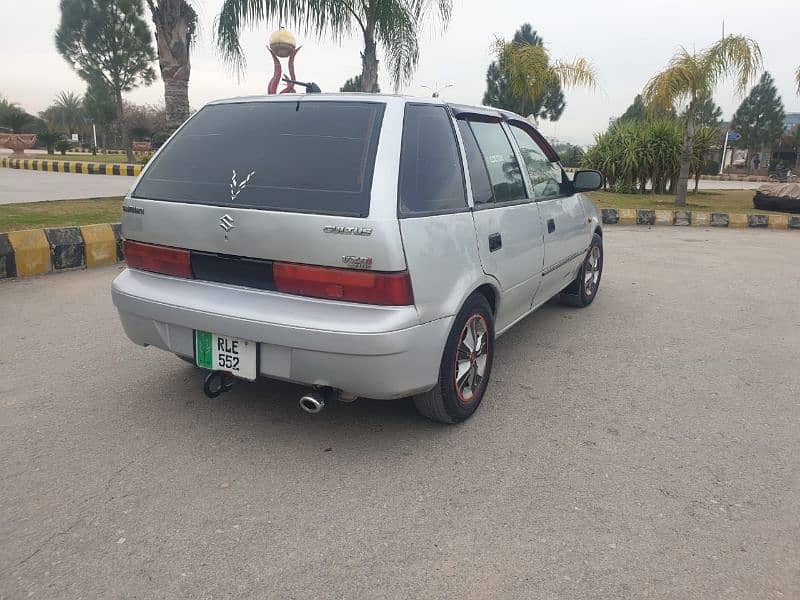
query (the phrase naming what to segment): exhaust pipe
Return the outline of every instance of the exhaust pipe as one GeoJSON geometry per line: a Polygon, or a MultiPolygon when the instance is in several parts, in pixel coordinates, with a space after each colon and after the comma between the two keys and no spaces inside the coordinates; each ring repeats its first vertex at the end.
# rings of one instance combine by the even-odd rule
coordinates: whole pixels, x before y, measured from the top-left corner
{"type": "Polygon", "coordinates": [[[316,414],[322,411],[325,407],[325,398],[319,392],[311,391],[302,396],[299,401],[299,405],[301,409],[310,414],[316,414]]]}

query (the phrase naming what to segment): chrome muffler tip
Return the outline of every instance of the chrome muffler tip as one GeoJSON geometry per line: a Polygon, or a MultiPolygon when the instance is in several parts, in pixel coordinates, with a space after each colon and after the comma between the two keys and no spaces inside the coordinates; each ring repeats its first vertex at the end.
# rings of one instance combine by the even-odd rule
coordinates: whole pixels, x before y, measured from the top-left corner
{"type": "Polygon", "coordinates": [[[299,401],[299,405],[301,409],[310,414],[316,414],[322,411],[325,407],[325,400],[323,396],[317,392],[312,391],[302,396],[299,401]]]}

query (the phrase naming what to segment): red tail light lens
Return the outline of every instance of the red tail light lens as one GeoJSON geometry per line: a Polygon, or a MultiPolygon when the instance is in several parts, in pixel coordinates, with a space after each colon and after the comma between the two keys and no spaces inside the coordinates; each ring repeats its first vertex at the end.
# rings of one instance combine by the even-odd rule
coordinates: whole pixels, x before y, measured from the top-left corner
{"type": "Polygon", "coordinates": [[[273,270],[275,284],[278,291],[301,295],[321,298],[382,305],[401,306],[414,304],[410,278],[407,271],[395,273],[372,272],[284,263],[274,263],[273,270]]]}
{"type": "Polygon", "coordinates": [[[130,267],[184,278],[193,278],[190,259],[190,251],[188,250],[138,242],[125,239],[123,247],[126,262],[130,267]]]}

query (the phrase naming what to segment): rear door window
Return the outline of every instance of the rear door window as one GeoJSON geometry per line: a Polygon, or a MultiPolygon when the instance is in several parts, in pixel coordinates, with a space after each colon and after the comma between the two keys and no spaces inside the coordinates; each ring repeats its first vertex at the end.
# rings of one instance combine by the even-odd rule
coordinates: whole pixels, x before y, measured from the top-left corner
{"type": "Polygon", "coordinates": [[[467,208],[466,197],[461,162],[454,132],[448,111],[443,106],[408,104],[405,110],[400,165],[399,190],[399,201],[400,213],[405,215],[450,212],[467,208]]]}
{"type": "Polygon", "coordinates": [[[369,212],[372,173],[384,107],[382,103],[307,101],[282,101],[230,103],[206,106],[186,124],[151,163],[133,193],[134,197],[151,199],[236,207],[366,217],[369,212]]]}
{"type": "Polygon", "coordinates": [[[522,200],[527,198],[520,167],[508,138],[499,122],[470,121],[469,123],[479,147],[482,153],[492,187],[495,202],[499,203],[522,200]]]}

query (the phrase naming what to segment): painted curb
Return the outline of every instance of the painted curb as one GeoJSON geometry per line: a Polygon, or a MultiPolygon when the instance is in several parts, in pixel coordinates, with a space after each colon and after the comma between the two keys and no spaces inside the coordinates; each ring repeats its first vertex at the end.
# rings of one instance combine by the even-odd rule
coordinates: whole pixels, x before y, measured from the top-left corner
{"type": "Polygon", "coordinates": [[[35,170],[39,171],[84,174],[118,175],[125,176],[139,176],[144,165],[121,163],[106,163],[75,161],[65,161],[46,159],[11,158],[4,157],[0,159],[0,167],[28,170],[35,170]]]}
{"type": "Polygon", "coordinates": [[[89,268],[111,264],[117,262],[117,244],[114,232],[112,228],[109,224],[97,224],[97,225],[80,226],[80,233],[84,241],[85,249],[85,265],[89,268]]]}
{"type": "Polygon", "coordinates": [[[116,252],[117,262],[121,262],[124,261],[123,242],[122,234],[121,229],[121,223],[112,223],[111,226],[115,239],[116,247],[116,252]]]}
{"type": "Polygon", "coordinates": [[[745,228],[763,228],[783,230],[790,229],[800,230],[800,215],[783,214],[713,213],[694,212],[679,210],[628,209],[608,208],[602,208],[600,211],[603,224],[678,226],[745,228]]]}
{"type": "Polygon", "coordinates": [[[85,246],[79,227],[65,227],[63,228],[52,228],[44,230],[51,249],[51,258],[53,269],[58,270],[76,268],[81,267],[85,265],[85,246]]]}
{"type": "Polygon", "coordinates": [[[16,277],[16,267],[14,251],[12,247],[7,234],[0,234],[0,279],[7,278],[16,277]]]}
{"type": "Polygon", "coordinates": [[[53,271],[84,268],[91,268],[123,262],[121,227],[119,223],[73,227],[53,228],[18,231],[0,234],[0,279],[34,276],[53,271]]]}
{"type": "Polygon", "coordinates": [[[51,270],[51,254],[50,245],[43,229],[8,232],[8,238],[14,253],[14,259],[16,267],[16,275],[23,277],[46,273],[51,270]]]}

